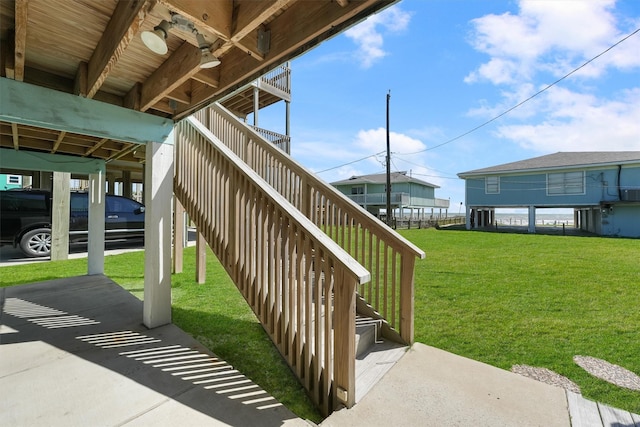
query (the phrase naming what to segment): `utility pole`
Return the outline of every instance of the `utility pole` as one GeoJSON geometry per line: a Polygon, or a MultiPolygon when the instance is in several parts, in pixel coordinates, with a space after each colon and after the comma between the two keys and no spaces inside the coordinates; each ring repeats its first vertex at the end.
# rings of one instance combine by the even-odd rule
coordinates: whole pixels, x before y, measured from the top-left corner
{"type": "Polygon", "coordinates": [[[389,119],[390,89],[386,99],[386,148],[387,152],[386,159],[386,213],[387,225],[392,226],[391,211],[391,187],[390,164],[391,160],[390,153],[390,142],[389,119]]]}

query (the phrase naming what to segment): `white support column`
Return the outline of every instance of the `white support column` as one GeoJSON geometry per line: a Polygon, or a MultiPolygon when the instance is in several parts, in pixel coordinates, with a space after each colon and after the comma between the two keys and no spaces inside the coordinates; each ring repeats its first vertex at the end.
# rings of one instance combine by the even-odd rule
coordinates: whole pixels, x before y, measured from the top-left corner
{"type": "Polygon", "coordinates": [[[466,206],[466,216],[465,214],[466,220],[464,221],[466,221],[465,225],[467,230],[470,230],[471,228],[471,208],[468,206],[466,206]]]}
{"type": "Polygon", "coordinates": [[[105,204],[105,176],[101,173],[89,175],[89,195],[88,218],[88,275],[104,274],[104,266],[105,204]]]}
{"type": "Polygon", "coordinates": [[[153,328],[167,324],[171,322],[171,242],[173,175],[173,157],[174,153],[173,140],[174,136],[173,131],[164,143],[151,142],[146,145],[146,153],[144,189],[146,210],[145,215],[145,262],[144,285],[143,320],[146,327],[153,328]]]}
{"type": "Polygon", "coordinates": [[[52,221],[51,228],[51,260],[64,260],[68,259],[69,251],[69,228],[70,206],[70,178],[71,174],[67,172],[53,172],[53,179],[52,221]]]}
{"type": "Polygon", "coordinates": [[[253,92],[254,97],[253,101],[254,101],[254,109],[253,113],[254,115],[253,126],[258,127],[258,120],[259,100],[259,91],[258,87],[254,87],[254,94],[253,92]]]}
{"type": "Polygon", "coordinates": [[[115,195],[116,194],[115,189],[115,184],[116,182],[115,175],[112,173],[106,175],[107,187],[106,192],[107,190],[107,194],[111,195],[115,195]]]}
{"type": "Polygon", "coordinates": [[[133,194],[132,187],[131,172],[129,171],[123,171],[122,180],[122,194],[123,196],[128,198],[132,198],[132,192],[133,194]]]}
{"type": "Polygon", "coordinates": [[[528,232],[531,233],[535,233],[535,225],[536,219],[535,210],[535,206],[529,206],[528,213],[528,232]]]}

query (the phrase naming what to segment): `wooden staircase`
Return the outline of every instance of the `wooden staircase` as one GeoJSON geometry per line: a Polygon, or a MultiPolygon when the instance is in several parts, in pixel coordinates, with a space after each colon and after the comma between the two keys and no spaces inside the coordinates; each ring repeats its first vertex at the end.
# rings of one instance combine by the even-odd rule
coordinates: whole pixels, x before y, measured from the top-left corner
{"type": "Polygon", "coordinates": [[[416,257],[424,258],[423,252],[300,165],[217,103],[176,125],[174,192],[300,381],[323,414],[327,415],[341,405],[352,406],[413,341],[413,268],[416,257]],[[356,320],[356,311],[363,316],[356,320]]]}

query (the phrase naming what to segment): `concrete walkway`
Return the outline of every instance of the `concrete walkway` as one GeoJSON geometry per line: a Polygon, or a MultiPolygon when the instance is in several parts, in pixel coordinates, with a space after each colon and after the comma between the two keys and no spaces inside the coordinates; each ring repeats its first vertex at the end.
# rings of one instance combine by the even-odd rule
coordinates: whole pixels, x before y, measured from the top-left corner
{"type": "Polygon", "coordinates": [[[300,419],[254,383],[172,324],[148,331],[141,323],[142,302],[104,276],[82,276],[72,278],[0,289],[2,312],[0,321],[0,426],[7,426],[244,426],[308,426],[307,422],[300,419]]]}
{"type": "Polygon", "coordinates": [[[457,356],[435,348],[416,343],[388,374],[353,409],[338,411],[322,423],[322,427],[337,426],[521,426],[569,427],[570,421],[564,389],[551,386],[469,359],[457,356]]]}
{"type": "MultiPolygon", "coordinates": [[[[276,426],[309,426],[254,383],[172,324],[148,331],[141,323],[142,302],[104,276],[81,276],[0,289],[0,426],[276,426]]],[[[338,411],[322,422],[321,427],[420,426],[505,426],[640,427],[640,416],[593,402],[558,388],[482,363],[416,343],[352,409],[338,411]]]]}

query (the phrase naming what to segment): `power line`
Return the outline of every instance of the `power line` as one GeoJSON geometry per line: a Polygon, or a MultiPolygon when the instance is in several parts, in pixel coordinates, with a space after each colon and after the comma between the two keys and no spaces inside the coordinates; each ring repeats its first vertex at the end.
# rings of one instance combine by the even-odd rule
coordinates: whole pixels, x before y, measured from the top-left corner
{"type": "Polygon", "coordinates": [[[416,154],[432,150],[441,147],[464,137],[489,124],[495,121],[521,106],[549,89],[567,78],[583,68],[603,55],[615,47],[628,39],[640,31],[640,27],[614,44],[598,54],[563,76],[527,98],[498,115],[483,123],[475,127],[470,130],[442,143],[426,149],[409,153],[402,153],[402,155],[409,155],[416,154]]]}
{"type": "Polygon", "coordinates": [[[323,173],[329,171],[345,166],[365,160],[379,155],[385,153],[385,151],[381,151],[381,152],[376,153],[356,160],[346,163],[333,167],[317,172],[315,173],[318,174],[323,173]]]}
{"type": "MultiPolygon", "coordinates": [[[[504,116],[561,82],[611,50],[631,37],[640,32],[640,27],[634,31],[621,39],[617,42],[598,54],[563,76],[527,98],[496,116],[473,128],[457,136],[435,146],[414,152],[406,153],[393,153],[400,156],[405,155],[411,155],[433,150],[458,140],[482,128],[504,116]]],[[[341,167],[356,163],[381,154],[386,152],[382,151],[350,162],[349,162],[317,172],[318,174],[337,169],[341,167]]]]}

